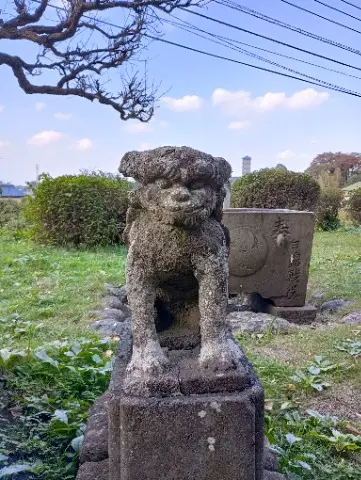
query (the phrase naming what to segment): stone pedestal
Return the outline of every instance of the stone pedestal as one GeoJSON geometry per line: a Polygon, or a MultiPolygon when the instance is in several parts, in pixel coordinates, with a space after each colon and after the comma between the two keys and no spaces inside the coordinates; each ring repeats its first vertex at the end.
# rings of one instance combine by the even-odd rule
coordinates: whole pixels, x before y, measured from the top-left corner
{"type": "Polygon", "coordinates": [[[176,376],[179,387],[178,392],[172,395],[163,395],[167,390],[168,380],[159,379],[150,389],[150,396],[146,398],[126,395],[122,388],[124,367],[118,363],[117,369],[121,376],[113,382],[111,398],[108,408],[109,442],[109,480],[263,480],[263,390],[250,365],[239,348],[240,364],[239,369],[223,374],[207,373],[198,367],[198,350],[176,351],[168,352],[171,362],[170,374],[176,376]]]}
{"type": "Polygon", "coordinates": [[[268,308],[260,310],[272,313],[296,323],[309,323],[315,319],[317,309],[305,305],[309,269],[312,247],[314,227],[314,214],[310,212],[304,212],[288,210],[232,208],[224,210],[223,222],[229,229],[231,241],[229,261],[229,290],[230,294],[244,293],[253,295],[257,294],[263,298],[266,304],[277,307],[277,312],[271,312],[268,308]]]}

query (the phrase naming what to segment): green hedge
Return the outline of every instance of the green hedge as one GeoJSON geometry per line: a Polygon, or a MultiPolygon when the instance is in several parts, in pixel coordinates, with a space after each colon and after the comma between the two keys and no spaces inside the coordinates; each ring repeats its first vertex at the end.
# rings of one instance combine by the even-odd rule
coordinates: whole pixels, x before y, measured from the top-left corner
{"type": "Polygon", "coordinates": [[[23,205],[24,207],[23,201],[18,201],[10,199],[0,199],[0,228],[16,228],[22,223],[22,219],[23,205]]]}
{"type": "Polygon", "coordinates": [[[357,188],[351,195],[348,203],[348,207],[352,220],[357,223],[361,225],[361,188],[357,188]]]}
{"type": "Polygon", "coordinates": [[[28,198],[25,213],[31,225],[30,234],[34,240],[46,243],[61,245],[86,245],[90,246],[115,244],[121,242],[121,237],[125,224],[126,213],[128,205],[128,194],[130,187],[128,182],[115,175],[100,173],[93,173],[74,176],[67,175],[53,178],[49,175],[42,175],[32,198],[28,198]]]}
{"type": "Polygon", "coordinates": [[[231,207],[236,208],[256,208],[285,209],[315,211],[317,206],[320,195],[320,187],[317,181],[307,174],[294,172],[274,168],[272,169],[265,169],[244,175],[233,183],[231,193],[231,207]]]}

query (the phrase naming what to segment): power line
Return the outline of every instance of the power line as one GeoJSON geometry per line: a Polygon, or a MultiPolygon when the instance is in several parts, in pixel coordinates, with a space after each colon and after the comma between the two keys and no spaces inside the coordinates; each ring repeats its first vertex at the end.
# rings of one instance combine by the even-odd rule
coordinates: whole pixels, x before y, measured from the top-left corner
{"type": "Polygon", "coordinates": [[[223,37],[207,31],[203,30],[198,27],[178,18],[171,14],[170,15],[174,18],[181,21],[185,25],[175,22],[167,22],[174,26],[200,37],[212,42],[219,44],[226,47],[252,57],[280,68],[312,80],[319,82],[326,87],[331,86],[346,91],[351,92],[352,90],[337,86],[337,85],[330,83],[300,72],[291,68],[287,67],[255,53],[245,49],[235,46],[234,43],[241,43],[227,37],[223,37]],[[206,37],[195,32],[195,31],[204,33],[210,37],[206,37]],[[220,39],[221,41],[214,40],[214,37],[220,39]]]}
{"type": "MultiPolygon", "coordinates": [[[[184,45],[147,34],[143,34],[144,37],[190,51],[214,58],[245,66],[269,73],[303,82],[314,85],[324,87],[321,83],[323,81],[315,81],[309,80],[285,73],[251,64],[234,59],[208,52],[185,45],[184,45]]],[[[360,98],[361,98],[361,93],[347,90],[335,85],[336,86],[328,86],[324,88],[360,98]]],[[[122,30],[123,28],[120,26],[104,20],[97,19],[84,15],[84,17],[102,24],[122,30]]],[[[65,11],[67,10],[63,7],[59,7],[52,5],[48,5],[53,8],[65,11]]],[[[189,10],[189,12],[204,16],[190,10],[189,10]]],[[[33,0],[39,4],[40,0],[33,0]]]]}
{"type": "Polygon", "coordinates": [[[305,8],[293,3],[286,0],[279,0],[282,2],[300,10],[308,13],[318,17],[329,22],[337,25],[354,32],[361,34],[361,31],[353,28],[344,24],[338,22],[329,18],[323,16],[305,8]]]}
{"type": "Polygon", "coordinates": [[[347,4],[357,9],[361,10],[361,7],[354,4],[345,0],[339,0],[341,1],[346,4],[347,4]]]}
{"type": "Polygon", "coordinates": [[[225,6],[229,8],[254,17],[278,26],[295,32],[318,41],[325,43],[361,56],[361,51],[354,48],[329,39],[312,33],[287,23],[268,16],[244,6],[240,5],[228,0],[215,0],[215,3],[225,6]]]}
{"type": "MultiPolygon", "coordinates": [[[[246,66],[263,71],[285,77],[298,80],[302,82],[311,84],[319,86],[324,86],[319,83],[308,80],[303,79],[292,75],[287,74],[273,70],[247,63],[230,58],[208,52],[184,45],[157,37],[152,36],[147,34],[144,34],[145,37],[164,43],[184,49],[208,56],[219,59],[242,65],[246,66]]],[[[327,87],[329,89],[361,98],[361,93],[344,91],[340,90],[340,88],[327,87]]]]}
{"type": "MultiPolygon", "coordinates": [[[[361,80],[361,77],[337,70],[333,69],[304,60],[291,56],[263,48],[228,37],[216,34],[202,29],[184,20],[179,18],[172,14],[168,14],[172,17],[186,25],[210,36],[223,40],[230,42],[233,44],[243,45],[248,47],[275,55],[284,58],[295,61],[322,69],[327,71],[345,76],[356,79],[361,80]]],[[[165,19],[164,18],[165,23],[172,24],[176,22],[171,22],[165,19]]]]}
{"type": "MultiPolygon", "coordinates": [[[[358,21],[361,21],[361,18],[357,17],[356,17],[337,8],[327,4],[319,0],[314,0],[315,2],[320,4],[339,13],[340,13],[354,19],[358,21]]],[[[360,7],[355,7],[358,8],[360,7]]],[[[347,3],[346,1],[345,3],[347,3]]],[[[355,6],[354,4],[353,6],[355,6]]]]}
{"type": "Polygon", "coordinates": [[[246,29],[240,27],[214,18],[200,13],[192,10],[183,9],[183,7],[180,8],[192,14],[222,25],[253,35],[259,38],[262,38],[267,40],[290,48],[305,53],[333,62],[356,70],[361,71],[361,68],[334,59],[293,45],[281,41],[246,29]]]}

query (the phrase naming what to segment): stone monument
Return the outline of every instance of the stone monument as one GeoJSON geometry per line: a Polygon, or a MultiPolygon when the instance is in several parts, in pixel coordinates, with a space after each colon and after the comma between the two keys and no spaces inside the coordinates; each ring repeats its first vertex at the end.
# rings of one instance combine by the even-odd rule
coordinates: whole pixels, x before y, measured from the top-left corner
{"type": "Polygon", "coordinates": [[[253,307],[257,310],[265,311],[295,323],[311,323],[315,318],[317,311],[315,307],[306,304],[306,296],[314,228],[314,213],[290,210],[278,209],[246,208],[232,208],[224,210],[224,222],[230,232],[229,281],[229,294],[237,294],[241,292],[249,295],[253,307]]]}
{"type": "Polygon", "coordinates": [[[135,179],[139,185],[132,193],[124,236],[129,248],[126,275],[128,300],[132,314],[133,345],[130,359],[125,355],[119,370],[119,380],[109,403],[109,480],[262,480],[263,473],[263,389],[243,353],[234,341],[225,324],[228,296],[228,234],[221,222],[224,196],[224,184],[231,174],[231,168],[226,161],[189,148],[162,147],[151,151],[127,153],[121,161],[120,172],[135,179]]]}
{"type": "Polygon", "coordinates": [[[151,151],[126,153],[121,162],[120,170],[125,176],[134,178],[137,183],[131,195],[124,238],[128,246],[126,281],[127,296],[132,315],[132,328],[123,330],[109,389],[92,409],[81,454],[78,480],[278,480],[284,478],[276,472],[277,467],[264,449],[264,398],[263,389],[249,362],[225,325],[228,300],[228,267],[229,237],[227,228],[222,224],[222,208],[225,192],[223,186],[230,176],[231,168],[226,161],[186,147],[163,147],[151,151]]]}

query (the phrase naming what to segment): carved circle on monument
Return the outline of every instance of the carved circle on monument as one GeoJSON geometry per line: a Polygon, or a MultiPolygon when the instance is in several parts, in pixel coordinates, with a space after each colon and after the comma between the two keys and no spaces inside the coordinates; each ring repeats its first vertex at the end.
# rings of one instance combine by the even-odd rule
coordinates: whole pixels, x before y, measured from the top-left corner
{"type": "Polygon", "coordinates": [[[265,238],[262,234],[251,228],[247,227],[238,227],[230,230],[231,242],[229,261],[229,268],[230,274],[240,277],[244,277],[249,276],[255,273],[265,265],[268,253],[267,242],[265,238]]]}

